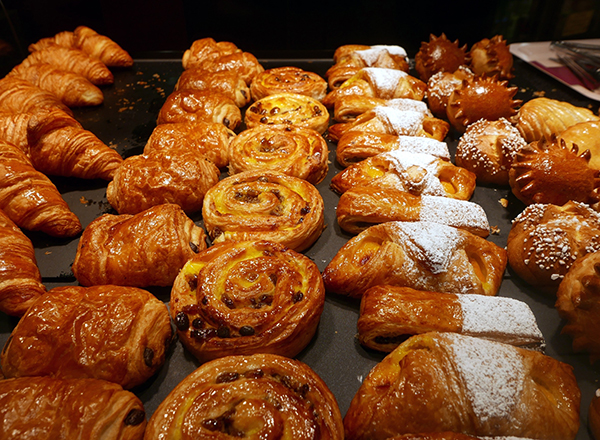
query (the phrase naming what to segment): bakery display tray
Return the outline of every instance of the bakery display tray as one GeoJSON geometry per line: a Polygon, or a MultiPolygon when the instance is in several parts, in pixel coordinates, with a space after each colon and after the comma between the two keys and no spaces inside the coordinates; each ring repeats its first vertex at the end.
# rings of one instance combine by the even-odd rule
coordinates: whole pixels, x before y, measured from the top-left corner
{"type": "MultiPolygon", "coordinates": [[[[107,144],[115,147],[125,158],[141,152],[154,127],[158,112],[182,71],[180,59],[136,59],[133,68],[115,71],[115,84],[104,88],[105,102],[99,107],[75,109],[75,118],[107,144]]],[[[385,354],[363,348],[356,340],[356,324],[359,314],[359,301],[328,293],[316,336],[297,358],[307,364],[322,377],[336,397],[343,416],[362,380],[385,354]]],[[[570,337],[560,333],[564,325],[554,307],[554,298],[538,292],[526,285],[508,267],[498,295],[520,299],[530,306],[547,343],[546,354],[572,366],[582,392],[581,409],[581,425],[577,440],[591,439],[587,426],[587,410],[600,378],[599,366],[591,365],[586,354],[573,354],[570,337]]],[[[34,244],[39,268],[47,288],[77,284],[71,269],[79,238],[57,239],[38,233],[27,233],[34,244]]],[[[326,179],[317,186],[324,199],[326,228],[315,244],[303,253],[313,260],[321,271],[351,236],[340,229],[336,221],[335,212],[339,196],[329,188],[330,179],[343,168],[335,161],[335,144],[329,143],[330,168],[326,179]]],[[[174,386],[200,365],[177,340],[170,350],[165,364],[153,378],[132,391],[142,399],[149,417],[174,386]]],[[[112,211],[106,199],[106,181],[52,178],[63,196],[84,227],[101,214],[112,211]]],[[[478,186],[471,200],[484,208],[495,231],[488,239],[504,248],[512,220],[524,207],[512,194],[509,187],[478,186]]],[[[593,107],[596,103],[550,78],[516,57],[514,85],[519,87],[518,98],[525,100],[544,95],[580,106],[593,107]]],[[[331,59],[265,59],[260,61],[265,68],[292,65],[324,75],[332,63],[331,59]]],[[[17,322],[16,318],[0,315],[0,344],[4,345],[17,322]]],[[[161,300],[169,302],[170,288],[149,289],[161,300]]],[[[451,131],[446,141],[453,154],[458,140],[458,134],[451,131]]],[[[202,220],[199,213],[193,220],[202,226],[202,220]]]]}

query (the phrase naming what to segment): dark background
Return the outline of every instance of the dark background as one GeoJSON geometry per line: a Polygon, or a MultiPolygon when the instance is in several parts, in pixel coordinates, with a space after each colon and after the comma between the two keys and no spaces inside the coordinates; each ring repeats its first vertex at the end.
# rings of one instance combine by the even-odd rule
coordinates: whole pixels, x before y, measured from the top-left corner
{"type": "Polygon", "coordinates": [[[41,38],[51,36],[61,31],[72,30],[79,25],[86,25],[116,41],[135,57],[181,54],[197,38],[212,37],[219,41],[231,41],[243,50],[254,53],[258,57],[331,57],[336,47],[345,44],[397,44],[403,46],[411,57],[418,51],[421,42],[429,39],[430,33],[438,36],[445,33],[449,39],[469,46],[483,38],[501,34],[510,42],[541,41],[556,39],[591,38],[600,36],[600,0],[491,0],[487,1],[413,0],[409,1],[377,0],[362,1],[354,0],[339,1],[311,0],[287,2],[280,0],[226,0],[204,1],[178,0],[0,0],[0,67],[5,69],[18,63],[27,53],[27,46],[41,38]]]}

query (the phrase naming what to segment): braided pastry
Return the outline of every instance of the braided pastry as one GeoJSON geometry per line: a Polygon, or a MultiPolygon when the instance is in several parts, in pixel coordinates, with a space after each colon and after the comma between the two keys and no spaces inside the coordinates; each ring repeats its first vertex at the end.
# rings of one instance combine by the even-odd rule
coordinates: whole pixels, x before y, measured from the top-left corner
{"type": "Polygon", "coordinates": [[[293,358],[304,349],[314,336],[324,307],[325,291],[320,273],[315,263],[307,257],[280,244],[266,241],[228,241],[214,245],[196,255],[185,264],[174,283],[171,293],[171,315],[177,327],[179,338],[187,349],[201,362],[233,354],[273,353],[293,358]]]}

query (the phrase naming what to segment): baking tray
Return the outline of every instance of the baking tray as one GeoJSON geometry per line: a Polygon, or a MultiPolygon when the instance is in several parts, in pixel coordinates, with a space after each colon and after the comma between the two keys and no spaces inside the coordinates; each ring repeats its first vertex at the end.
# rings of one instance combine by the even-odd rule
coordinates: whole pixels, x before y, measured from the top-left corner
{"type": "MultiPolygon", "coordinates": [[[[104,88],[105,101],[100,107],[77,109],[75,115],[85,128],[93,132],[108,145],[112,145],[125,157],[140,153],[153,129],[158,111],[173,88],[182,70],[180,58],[170,60],[136,59],[133,68],[115,71],[115,84],[104,88]]],[[[352,398],[370,369],[383,358],[384,354],[363,348],[356,340],[356,325],[359,314],[359,301],[328,293],[317,334],[312,341],[297,357],[322,377],[336,397],[342,414],[346,412],[352,398]]],[[[591,439],[587,426],[587,410],[600,376],[598,366],[590,365],[587,354],[573,354],[570,337],[560,333],[564,324],[554,308],[554,299],[526,286],[508,267],[498,295],[519,299],[530,305],[547,343],[546,354],[573,366],[582,393],[581,408],[581,426],[577,440],[591,439]]],[[[48,289],[63,285],[77,285],[70,269],[79,239],[56,239],[40,233],[27,233],[35,245],[36,255],[44,283],[48,289]]],[[[175,385],[200,365],[177,340],[170,350],[165,364],[153,378],[132,391],[141,398],[149,417],[175,385]]],[[[330,170],[325,180],[317,186],[324,199],[326,228],[315,244],[303,253],[314,261],[321,271],[351,236],[340,230],[336,221],[335,212],[339,196],[329,188],[330,179],[343,168],[335,162],[335,144],[330,143],[330,170]]],[[[55,183],[73,211],[78,215],[84,227],[101,214],[112,211],[105,195],[107,182],[64,178],[53,178],[55,183]]],[[[506,243],[511,221],[524,207],[511,193],[509,188],[479,185],[471,200],[485,208],[491,226],[497,226],[498,233],[489,236],[489,240],[503,247],[506,243]],[[504,208],[502,200],[508,200],[508,205],[504,208]]],[[[558,84],[524,62],[516,59],[514,84],[519,86],[518,98],[526,100],[542,95],[571,102],[575,105],[591,107],[593,102],[558,84]]],[[[324,75],[333,60],[262,59],[264,68],[292,65],[324,75]]],[[[4,344],[17,322],[16,318],[0,315],[0,345],[4,344]]],[[[170,288],[149,289],[161,300],[169,302],[170,288]]],[[[455,151],[458,135],[452,130],[446,140],[451,152],[455,151]]],[[[191,217],[201,226],[203,220],[199,217],[191,217]]]]}
{"type": "MultiPolygon", "coordinates": [[[[556,60],[556,54],[550,47],[551,43],[549,40],[544,42],[532,42],[514,43],[510,45],[510,50],[513,55],[517,56],[548,75],[588,98],[595,100],[600,101],[600,89],[592,90],[586,88],[580,79],[567,67],[556,60]]],[[[588,39],[584,40],[569,40],[573,42],[591,44],[600,44],[600,39],[588,39]]]]}

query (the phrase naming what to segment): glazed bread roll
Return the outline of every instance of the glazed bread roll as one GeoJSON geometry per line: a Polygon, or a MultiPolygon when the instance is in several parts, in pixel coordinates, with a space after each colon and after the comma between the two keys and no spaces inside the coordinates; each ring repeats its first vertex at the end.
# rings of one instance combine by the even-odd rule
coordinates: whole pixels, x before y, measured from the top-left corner
{"type": "Polygon", "coordinates": [[[326,96],[328,83],[316,73],[292,66],[283,66],[265,70],[254,77],[250,85],[251,94],[254,100],[259,100],[273,94],[286,93],[294,93],[308,96],[319,101],[326,96]]]}
{"type": "Polygon", "coordinates": [[[464,168],[455,166],[451,162],[429,154],[421,153],[413,153],[400,150],[394,150],[389,152],[381,153],[349,166],[331,178],[330,187],[341,194],[355,187],[372,185],[396,188],[417,195],[428,195],[443,196],[463,200],[470,200],[476,185],[476,175],[464,168]]]}
{"type": "Polygon", "coordinates": [[[22,316],[36,299],[47,291],[42,282],[41,275],[38,268],[33,245],[31,241],[11,219],[0,209],[0,311],[12,316],[22,316]]]}
{"type": "Polygon", "coordinates": [[[568,334],[573,340],[573,349],[577,352],[584,351],[589,353],[591,363],[596,362],[600,357],[600,331],[597,317],[600,310],[600,251],[595,251],[587,254],[575,260],[560,283],[557,292],[555,307],[561,317],[566,322],[561,333],[568,334]]]}
{"type": "Polygon", "coordinates": [[[398,286],[379,285],[368,289],[361,298],[360,315],[357,325],[359,342],[363,345],[379,351],[390,352],[398,345],[412,335],[433,331],[444,332],[453,332],[482,338],[544,352],[546,343],[532,312],[526,303],[510,298],[495,296],[450,294],[450,293],[424,291],[398,286]]]}
{"type": "Polygon", "coordinates": [[[283,244],[299,252],[309,248],[318,238],[324,229],[324,205],[322,197],[316,187],[305,180],[274,171],[245,171],[223,179],[207,191],[203,204],[202,214],[207,232],[214,243],[232,239],[237,240],[268,240],[283,244]]]}
{"type": "Polygon", "coordinates": [[[176,91],[178,90],[191,89],[203,91],[211,91],[220,93],[226,96],[235,102],[238,107],[243,107],[249,103],[251,99],[251,94],[250,89],[244,80],[235,73],[230,71],[217,72],[211,73],[199,68],[191,68],[183,71],[179,77],[174,89],[176,91]]]}
{"type": "Polygon", "coordinates": [[[164,204],[153,207],[136,215],[119,215],[105,214],[92,221],[86,228],[79,241],[74,261],[72,267],[73,273],[82,286],[109,284],[140,287],[155,286],[170,286],[185,263],[198,252],[206,248],[206,235],[201,227],[197,226],[183,211],[178,205],[164,204]]]}
{"type": "Polygon", "coordinates": [[[480,205],[469,201],[434,195],[416,195],[398,188],[380,186],[375,184],[353,187],[342,194],[337,205],[336,216],[339,226],[344,230],[352,234],[358,234],[372,225],[392,221],[415,222],[421,221],[442,224],[462,229],[481,237],[488,237],[490,228],[486,213],[480,205]]]}
{"type": "Polygon", "coordinates": [[[469,294],[474,293],[492,296],[496,294],[501,284],[506,265],[506,250],[493,243],[466,231],[437,223],[427,222],[406,222],[394,221],[371,226],[356,236],[351,238],[335,255],[322,273],[327,291],[352,297],[361,297],[366,290],[372,286],[385,284],[409,287],[419,290],[469,294]]]}
{"type": "Polygon", "coordinates": [[[158,113],[157,124],[180,122],[187,122],[191,123],[199,121],[220,123],[231,130],[235,130],[241,124],[241,112],[234,101],[223,94],[217,92],[188,89],[175,91],[168,96],[158,113]]]}
{"type": "Polygon", "coordinates": [[[344,418],[346,440],[371,439],[386,439],[395,435],[413,432],[444,431],[460,432],[476,436],[511,436],[558,440],[574,439],[579,428],[580,391],[571,367],[541,353],[483,339],[452,333],[429,332],[412,337],[399,346],[371,370],[354,397],[344,418]]]}
{"type": "Polygon", "coordinates": [[[327,143],[321,134],[314,130],[297,126],[281,125],[261,125],[243,131],[230,143],[229,156],[229,174],[235,174],[245,171],[267,169],[279,172],[303,179],[315,185],[321,182],[327,174],[329,168],[328,161],[329,150],[327,143]]]}
{"type": "Polygon", "coordinates": [[[425,153],[450,161],[450,154],[446,143],[432,138],[415,136],[399,136],[366,132],[353,132],[351,131],[341,136],[336,149],[336,159],[341,165],[345,167],[381,153],[397,150],[415,153],[425,153]]]}
{"type": "Polygon", "coordinates": [[[307,365],[297,360],[270,354],[258,354],[249,356],[228,356],[205,363],[179,383],[162,402],[149,420],[145,439],[172,438],[185,438],[198,435],[215,438],[238,437],[277,438],[288,435],[295,439],[305,439],[342,440],[344,435],[341,415],[334,396],[320,377],[307,365]]]}
{"type": "Polygon", "coordinates": [[[507,243],[508,259],[510,266],[520,278],[544,292],[555,294],[562,280],[576,259],[592,252],[600,250],[600,215],[586,204],[570,201],[561,206],[549,204],[532,204],[525,208],[513,221],[507,243]]]}
{"type": "Polygon", "coordinates": [[[236,53],[241,51],[234,43],[225,41],[216,41],[210,37],[195,40],[192,44],[184,53],[182,57],[182,64],[184,69],[188,69],[196,67],[201,67],[203,63],[213,60],[221,56],[236,53]]]}
{"type": "Polygon", "coordinates": [[[164,364],[166,351],[172,339],[172,332],[168,310],[165,304],[150,293],[142,289],[109,285],[87,287],[71,286],[53,288],[35,301],[14,329],[0,356],[2,371],[6,377],[45,376],[67,379],[95,378],[117,383],[127,390],[145,382],[164,364]]]}
{"type": "Polygon", "coordinates": [[[309,96],[293,93],[280,93],[267,96],[251,104],[246,111],[244,118],[247,128],[252,128],[262,125],[269,125],[280,124],[296,126],[312,129],[322,134],[327,129],[329,122],[329,112],[319,101],[309,96]]]}
{"type": "Polygon", "coordinates": [[[164,153],[181,148],[189,150],[198,155],[204,156],[212,162],[219,168],[223,168],[227,166],[229,162],[229,146],[236,134],[222,124],[218,123],[197,121],[192,123],[182,122],[157,125],[153,130],[144,147],[144,154],[152,154],[159,151],[164,153]]]}
{"type": "Polygon", "coordinates": [[[229,240],[212,246],[198,254],[185,264],[174,283],[171,294],[171,315],[177,327],[179,338],[187,349],[201,362],[233,354],[272,353],[293,358],[304,349],[314,336],[324,307],[325,291],[321,275],[315,263],[307,257],[280,244],[266,241],[237,241],[229,240]]]}
{"type": "Polygon", "coordinates": [[[7,440],[16,440],[50,438],[63,438],[99,440],[142,440],[146,426],[146,414],[140,399],[117,384],[95,379],[61,379],[49,377],[27,377],[0,380],[0,415],[4,421],[0,426],[0,437],[7,440]]]}

